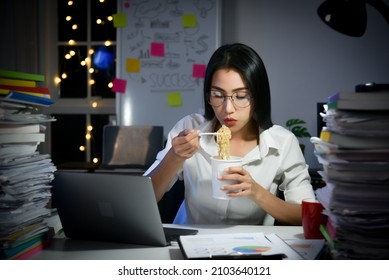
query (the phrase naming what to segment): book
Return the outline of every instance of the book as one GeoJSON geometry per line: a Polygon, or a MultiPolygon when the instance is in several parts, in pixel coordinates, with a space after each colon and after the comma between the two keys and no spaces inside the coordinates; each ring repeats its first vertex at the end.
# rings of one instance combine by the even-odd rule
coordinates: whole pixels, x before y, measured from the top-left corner
{"type": "Polygon", "coordinates": [[[11,124],[13,123],[8,124],[0,123],[0,134],[10,134],[29,133],[39,133],[40,131],[40,124],[36,123],[37,124],[11,124]]]}
{"type": "Polygon", "coordinates": [[[33,154],[37,149],[39,143],[37,142],[33,142],[31,143],[12,143],[0,144],[0,157],[4,157],[2,158],[13,156],[13,157],[29,155],[33,154]]]}
{"type": "Polygon", "coordinates": [[[54,230],[52,227],[48,227],[48,228],[33,235],[27,238],[19,240],[10,241],[5,244],[9,245],[0,249],[0,259],[25,259],[29,257],[33,254],[40,251],[49,245],[54,235],[54,230]]]}
{"type": "Polygon", "coordinates": [[[11,91],[3,98],[8,101],[13,101],[25,104],[29,104],[41,106],[49,106],[55,103],[54,102],[51,98],[49,98],[41,97],[14,91],[11,91]]]}
{"type": "Polygon", "coordinates": [[[35,81],[25,80],[19,79],[1,78],[0,76],[0,85],[18,86],[36,87],[37,86],[37,82],[35,81]]]}
{"type": "Polygon", "coordinates": [[[0,77],[7,78],[17,79],[33,81],[40,82],[44,82],[45,80],[45,76],[41,74],[28,73],[24,72],[15,71],[5,70],[0,69],[0,77]]]}
{"type": "MultiPolygon", "coordinates": [[[[50,94],[42,93],[38,93],[23,91],[19,91],[19,93],[27,94],[30,95],[39,97],[44,98],[51,98],[50,94]]],[[[0,88],[0,96],[4,96],[8,94],[11,91],[3,89],[0,88]]]]}
{"type": "Polygon", "coordinates": [[[185,258],[193,260],[198,259],[280,259],[299,260],[303,259],[302,256],[293,249],[283,240],[276,234],[265,234],[261,232],[256,232],[252,233],[236,233],[220,234],[198,235],[190,235],[180,236],[178,240],[179,247],[185,258]]]}
{"type": "Polygon", "coordinates": [[[22,252],[19,253],[14,256],[13,256],[9,259],[16,260],[25,260],[29,258],[35,254],[50,246],[51,242],[51,240],[42,240],[40,241],[26,249],[22,252]]]}
{"type": "Polygon", "coordinates": [[[9,143],[20,143],[39,142],[44,142],[45,140],[45,133],[30,133],[24,134],[26,133],[22,134],[0,134],[0,144],[9,143]]]}
{"type": "Polygon", "coordinates": [[[23,86],[19,86],[13,85],[15,86],[9,85],[1,85],[0,83],[0,93],[4,93],[4,92],[8,93],[10,91],[14,91],[30,93],[37,93],[50,95],[49,89],[46,87],[33,87],[23,86]]]}
{"type": "Polygon", "coordinates": [[[327,104],[329,109],[354,110],[389,110],[389,92],[385,91],[383,92],[339,92],[333,95],[329,96],[327,104]]]}
{"type": "Polygon", "coordinates": [[[361,136],[357,136],[345,135],[334,132],[329,130],[324,126],[320,134],[320,139],[326,142],[328,142],[336,145],[340,148],[366,149],[380,149],[389,148],[389,137],[381,137],[361,136]]]}

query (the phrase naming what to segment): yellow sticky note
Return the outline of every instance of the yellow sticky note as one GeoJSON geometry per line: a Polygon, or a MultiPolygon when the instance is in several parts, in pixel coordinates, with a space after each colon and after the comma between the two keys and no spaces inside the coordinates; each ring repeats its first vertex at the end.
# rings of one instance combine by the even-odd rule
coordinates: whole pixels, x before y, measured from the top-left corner
{"type": "Polygon", "coordinates": [[[127,25],[126,15],[123,13],[112,14],[113,20],[113,24],[115,28],[122,27],[126,27],[127,25]]]}
{"type": "Polygon", "coordinates": [[[197,24],[196,17],[194,14],[186,14],[182,16],[182,23],[183,27],[187,27],[191,28],[196,27],[197,24]]]}
{"type": "Polygon", "coordinates": [[[168,106],[175,107],[182,106],[182,101],[181,94],[177,92],[173,92],[175,93],[168,93],[167,96],[167,100],[168,106]]]}
{"type": "Polygon", "coordinates": [[[128,72],[132,72],[139,73],[140,71],[140,59],[132,59],[130,58],[126,60],[126,71],[128,72]]]}

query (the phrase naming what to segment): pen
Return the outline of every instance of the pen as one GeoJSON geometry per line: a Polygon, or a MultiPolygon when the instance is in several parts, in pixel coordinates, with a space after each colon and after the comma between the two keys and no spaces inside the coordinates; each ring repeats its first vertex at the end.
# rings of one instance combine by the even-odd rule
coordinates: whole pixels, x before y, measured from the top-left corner
{"type": "Polygon", "coordinates": [[[280,253],[278,254],[265,255],[259,254],[244,254],[224,255],[219,255],[211,256],[207,258],[203,258],[201,259],[221,260],[281,260],[287,257],[285,254],[280,253]]]}

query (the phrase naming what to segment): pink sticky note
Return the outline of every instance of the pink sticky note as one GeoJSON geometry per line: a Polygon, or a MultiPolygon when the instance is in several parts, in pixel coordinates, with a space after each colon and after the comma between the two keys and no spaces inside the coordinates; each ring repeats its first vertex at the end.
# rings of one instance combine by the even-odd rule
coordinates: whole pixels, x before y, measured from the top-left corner
{"type": "Polygon", "coordinates": [[[164,45],[163,43],[159,43],[153,42],[155,43],[151,43],[150,48],[150,52],[151,56],[155,56],[164,57],[164,45]]]}
{"type": "Polygon", "coordinates": [[[125,93],[126,89],[126,85],[127,81],[124,79],[119,79],[115,78],[113,81],[113,85],[112,90],[114,92],[121,93],[125,93]]]}
{"type": "Polygon", "coordinates": [[[192,74],[194,78],[204,78],[205,76],[206,69],[206,65],[204,64],[194,64],[193,67],[193,72],[192,74]]]}

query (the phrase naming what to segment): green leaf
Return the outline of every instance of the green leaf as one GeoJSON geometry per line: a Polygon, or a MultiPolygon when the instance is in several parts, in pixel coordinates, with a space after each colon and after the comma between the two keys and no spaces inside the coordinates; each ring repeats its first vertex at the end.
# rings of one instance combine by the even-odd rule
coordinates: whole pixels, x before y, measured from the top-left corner
{"type": "Polygon", "coordinates": [[[309,132],[308,133],[307,128],[300,126],[294,126],[291,130],[293,134],[295,134],[296,137],[304,138],[305,137],[309,137],[311,136],[309,132]]]}
{"type": "Polygon", "coordinates": [[[305,121],[300,119],[290,119],[286,122],[286,126],[289,127],[300,124],[305,124],[305,121]]]}
{"type": "Polygon", "coordinates": [[[306,127],[302,126],[302,125],[306,123],[304,120],[295,118],[296,119],[291,119],[287,120],[286,124],[287,128],[297,137],[300,138],[311,137],[311,136],[306,127]]]}

